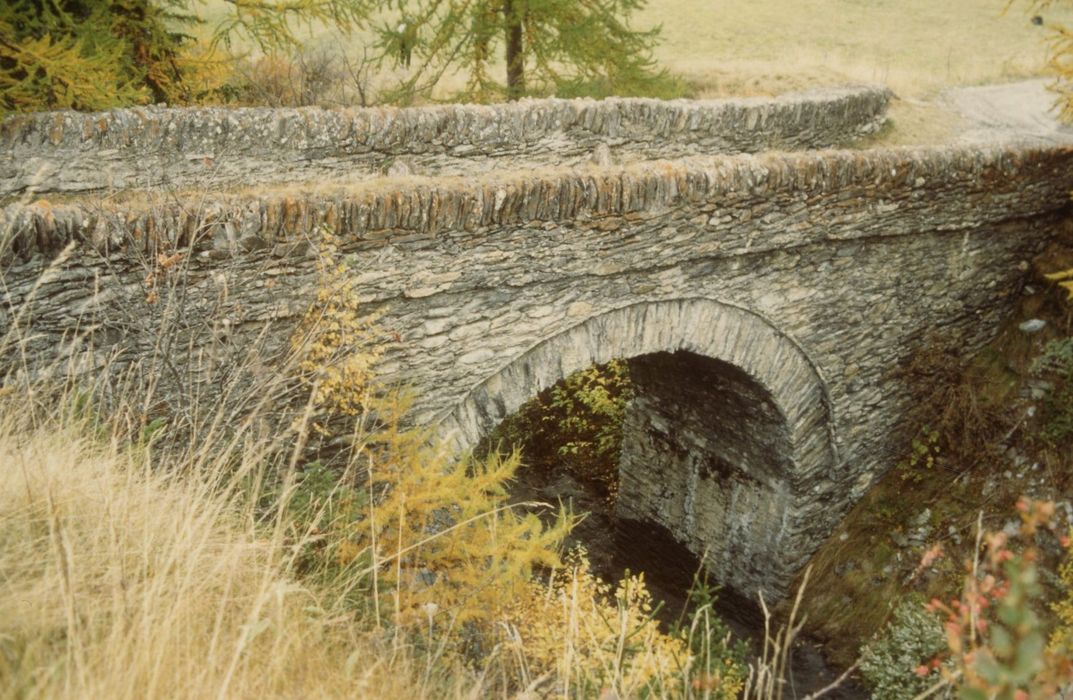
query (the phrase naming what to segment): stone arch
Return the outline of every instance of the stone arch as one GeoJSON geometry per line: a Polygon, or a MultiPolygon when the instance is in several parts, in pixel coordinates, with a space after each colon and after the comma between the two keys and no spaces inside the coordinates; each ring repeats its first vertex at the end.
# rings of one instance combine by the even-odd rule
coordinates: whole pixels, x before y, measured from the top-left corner
{"type": "MultiPolygon", "coordinates": [[[[652,449],[628,468],[635,472],[652,464],[657,484],[632,489],[634,501],[623,508],[630,517],[658,523],[698,555],[705,551],[706,562],[723,584],[751,597],[758,588],[775,597],[781,596],[793,572],[822,540],[830,526],[823,512],[824,488],[816,488],[839,473],[832,406],[821,374],[800,346],[763,317],[744,308],[702,297],[637,303],[600,313],[539,343],[481,382],[441,422],[441,432],[457,450],[473,447],[527,400],[577,370],[618,358],[639,360],[657,372],[687,363],[685,391],[663,391],[660,400],[665,406],[688,394],[690,361],[700,376],[719,377],[714,383],[738,394],[735,401],[721,402],[718,394],[708,398],[708,417],[719,411],[742,413],[744,403],[767,405],[771,442],[780,452],[771,473],[750,475],[745,468],[728,477],[719,448],[702,454],[694,438],[714,423],[693,420],[691,435],[659,436],[665,444],[677,442],[664,459],[651,460],[652,449]],[[690,493],[674,504],[664,497],[672,481],[681,493],[688,480],[690,493]]],[[[621,466],[624,479],[629,461],[625,443],[621,466]]],[[[761,439],[743,436],[739,441],[757,444],[761,439]]],[[[749,429],[748,420],[738,423],[739,433],[749,429]]],[[[723,427],[721,440],[734,432],[723,427]]]]}
{"type": "Polygon", "coordinates": [[[597,314],[531,348],[475,387],[440,422],[441,432],[457,450],[470,449],[528,399],[576,371],[617,358],[630,358],[661,352],[687,351],[735,366],[766,388],[784,416],[790,437],[796,471],[806,474],[834,466],[837,462],[834,416],[826,384],[816,367],[797,343],[757,313],[737,306],[705,298],[692,298],[636,303],[597,314]]]}

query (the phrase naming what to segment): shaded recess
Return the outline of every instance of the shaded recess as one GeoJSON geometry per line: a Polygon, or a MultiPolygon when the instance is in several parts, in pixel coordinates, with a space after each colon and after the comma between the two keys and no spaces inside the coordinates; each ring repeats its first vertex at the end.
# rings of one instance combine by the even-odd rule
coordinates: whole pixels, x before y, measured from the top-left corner
{"type": "Polygon", "coordinates": [[[793,533],[789,517],[798,505],[794,488],[793,448],[783,413],[765,387],[736,366],[688,351],[640,356],[629,362],[635,395],[626,412],[619,468],[619,495],[615,514],[619,519],[660,524],[678,542],[699,557],[721,582],[753,600],[757,589],[773,594],[781,577],[787,576],[783,562],[793,533]]]}
{"type": "Polygon", "coordinates": [[[577,370],[619,358],[630,359],[636,394],[626,414],[620,469],[619,511],[623,517],[658,523],[704,560],[720,582],[751,598],[759,588],[772,597],[782,596],[792,574],[827,533],[809,527],[810,516],[823,506],[824,485],[840,472],[833,436],[835,426],[824,382],[803,350],[756,313],[706,298],[637,303],[598,315],[540,343],[482,382],[441,422],[442,432],[456,449],[470,449],[531,397],[577,370]]]}

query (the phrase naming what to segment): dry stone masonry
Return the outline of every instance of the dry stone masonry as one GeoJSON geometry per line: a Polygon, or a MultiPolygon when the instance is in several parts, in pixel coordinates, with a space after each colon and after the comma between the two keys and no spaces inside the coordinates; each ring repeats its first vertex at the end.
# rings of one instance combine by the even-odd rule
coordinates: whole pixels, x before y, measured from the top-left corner
{"type": "Polygon", "coordinates": [[[1019,264],[1045,245],[1073,190],[1073,152],[1069,148],[1017,145],[855,151],[812,149],[849,140],[880,121],[887,93],[861,89],[762,102],[540,101],[497,107],[439,107],[410,110],[137,110],[95,115],[53,114],[14,118],[1,125],[4,206],[0,330],[18,324],[28,358],[76,357],[83,368],[133,362],[151,350],[152,335],[119,320],[132,305],[145,311],[147,275],[181,274],[192,348],[201,353],[242,353],[255,336],[281,348],[314,295],[317,227],[327,227],[348,263],[355,293],[390,337],[381,373],[416,388],[415,421],[437,423],[452,447],[470,448],[524,401],[575,370],[615,358],[629,358],[639,391],[628,412],[621,462],[621,515],[660,523],[699,556],[722,582],[750,596],[759,588],[776,597],[847,510],[888,466],[908,394],[890,372],[935,331],[969,349],[989,339],[1020,288],[1019,264]],[[417,174],[378,176],[387,158],[408,158],[417,174]],[[159,269],[159,260],[183,259],[179,274],[159,269]],[[219,190],[197,189],[209,167],[219,190]]]}
{"type": "Polygon", "coordinates": [[[875,130],[882,122],[890,93],[884,89],[820,90],[771,100],[660,101],[651,99],[567,100],[531,100],[495,106],[449,105],[411,109],[134,109],[95,114],[51,113],[8,118],[0,128],[5,153],[0,158],[0,197],[18,192],[85,192],[156,188],[253,187],[321,178],[336,182],[362,180],[389,172],[464,176],[521,167],[574,165],[591,159],[598,146],[605,146],[610,157],[625,160],[719,152],[730,153],[827,147],[875,130]]]}

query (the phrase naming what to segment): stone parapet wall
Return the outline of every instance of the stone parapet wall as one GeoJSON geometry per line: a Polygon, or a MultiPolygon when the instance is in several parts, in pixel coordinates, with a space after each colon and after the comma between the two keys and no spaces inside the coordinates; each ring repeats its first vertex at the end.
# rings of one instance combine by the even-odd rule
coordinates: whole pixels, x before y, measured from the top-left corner
{"type": "Polygon", "coordinates": [[[0,199],[24,192],[81,192],[156,188],[223,187],[247,184],[320,180],[354,181],[378,176],[401,158],[407,170],[430,175],[463,174],[518,167],[573,165],[589,159],[598,147],[608,146],[608,157],[622,162],[700,154],[793,150],[834,146],[876,129],[882,122],[891,93],[883,88],[825,89],[782,97],[699,101],[614,98],[600,101],[547,99],[487,106],[449,105],[411,108],[297,109],[245,108],[140,108],[90,114],[62,112],[9,117],[0,124],[0,199]]]}
{"type": "MultiPolygon", "coordinates": [[[[12,204],[0,209],[0,230],[7,232],[0,263],[52,255],[70,244],[87,244],[101,252],[169,252],[192,245],[217,258],[268,249],[288,255],[318,226],[326,226],[348,247],[364,249],[395,245],[431,245],[486,240],[493,244],[513,229],[568,225],[596,237],[672,218],[677,223],[672,236],[677,241],[689,230],[690,247],[669,244],[656,253],[661,265],[688,258],[785,248],[832,239],[905,235],[920,231],[971,227],[986,222],[1033,215],[1062,207],[1073,184],[1073,148],[1030,148],[1010,146],[985,150],[948,148],[817,152],[697,158],[620,167],[495,176],[466,180],[454,178],[391,178],[323,191],[285,190],[277,193],[148,197],[12,204]]],[[[647,258],[637,262],[649,266],[657,261],[647,258]]]]}

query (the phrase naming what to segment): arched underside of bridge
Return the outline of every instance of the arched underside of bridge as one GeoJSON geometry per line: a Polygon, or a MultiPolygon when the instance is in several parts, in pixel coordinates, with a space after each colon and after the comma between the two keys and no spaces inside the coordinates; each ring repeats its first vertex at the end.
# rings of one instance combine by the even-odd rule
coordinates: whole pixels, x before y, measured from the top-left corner
{"type": "Polygon", "coordinates": [[[619,516],[660,524],[698,556],[722,584],[751,597],[761,588],[769,597],[783,595],[794,572],[823,537],[812,522],[827,489],[816,486],[839,472],[832,409],[822,377],[801,348],[758,314],[707,298],[638,303],[597,315],[536,345],[477,386],[441,423],[443,433],[459,450],[472,447],[530,398],[575,371],[618,358],[629,359],[636,394],[627,411],[620,465],[619,516]]]}

